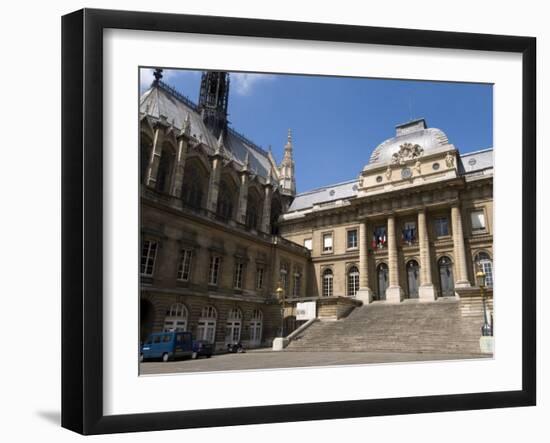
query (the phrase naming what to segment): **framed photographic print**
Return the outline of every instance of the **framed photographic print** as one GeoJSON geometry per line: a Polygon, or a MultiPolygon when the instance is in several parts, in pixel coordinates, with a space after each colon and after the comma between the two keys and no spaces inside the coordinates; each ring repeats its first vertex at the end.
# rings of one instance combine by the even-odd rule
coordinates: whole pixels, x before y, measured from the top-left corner
{"type": "Polygon", "coordinates": [[[535,405],[536,397],[535,50],[535,38],[231,18],[83,9],[62,18],[63,177],[62,425],[79,433],[94,434],[535,405]]]}

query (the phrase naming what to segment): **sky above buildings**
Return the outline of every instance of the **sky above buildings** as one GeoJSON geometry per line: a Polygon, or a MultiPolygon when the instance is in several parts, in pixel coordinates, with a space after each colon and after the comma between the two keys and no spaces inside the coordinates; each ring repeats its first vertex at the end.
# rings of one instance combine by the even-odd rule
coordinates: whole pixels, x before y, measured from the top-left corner
{"type": "MultiPolygon", "coordinates": [[[[428,126],[442,129],[461,154],[493,147],[493,85],[481,84],[354,78],[267,74],[230,73],[229,121],[232,127],[266,150],[270,144],[277,162],[281,160],[288,129],[292,128],[297,190],[301,192],[357,178],[376,146],[395,135],[395,126],[415,118],[425,118],[428,126]]],[[[201,71],[163,70],[163,81],[198,103],[201,71]]],[[[140,78],[140,92],[147,90],[153,79],[152,70],[142,68],[140,78]]]]}

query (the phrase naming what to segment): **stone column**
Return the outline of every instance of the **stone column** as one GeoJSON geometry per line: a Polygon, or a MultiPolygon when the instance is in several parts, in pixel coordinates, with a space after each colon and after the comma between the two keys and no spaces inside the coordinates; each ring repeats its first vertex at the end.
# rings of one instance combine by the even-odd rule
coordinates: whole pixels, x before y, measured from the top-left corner
{"type": "Polygon", "coordinates": [[[419,299],[421,301],[431,301],[435,300],[435,290],[432,281],[431,258],[428,233],[426,219],[426,213],[424,209],[421,209],[418,214],[418,237],[420,257],[420,276],[419,299]]]}
{"type": "Polygon", "coordinates": [[[361,221],[359,228],[359,261],[360,287],[356,294],[356,298],[366,303],[372,303],[372,292],[369,285],[368,262],[368,246],[367,225],[366,221],[361,221]]]}
{"type": "Polygon", "coordinates": [[[153,144],[149,161],[148,166],[146,172],[146,178],[145,183],[147,187],[155,188],[159,164],[162,153],[162,148],[164,136],[164,129],[162,125],[156,125],[154,129],[154,135],[153,144]]]}
{"type": "Polygon", "coordinates": [[[271,213],[271,202],[272,190],[271,183],[269,180],[264,187],[264,198],[262,216],[262,231],[268,234],[272,233],[271,232],[271,219],[270,221],[271,213]]]}
{"type": "Polygon", "coordinates": [[[389,273],[389,285],[386,291],[386,301],[390,303],[398,303],[402,301],[403,297],[403,291],[399,284],[399,278],[398,255],[396,238],[395,233],[395,219],[394,215],[389,215],[387,222],[387,237],[388,251],[389,273]]]}
{"type": "Polygon", "coordinates": [[[214,214],[216,213],[217,209],[218,196],[222,165],[222,155],[214,154],[212,158],[212,165],[209,184],[207,203],[207,210],[214,214]]]}
{"type": "Polygon", "coordinates": [[[176,156],[172,184],[170,194],[179,198],[181,198],[182,192],[182,187],[184,175],[185,161],[186,161],[188,145],[183,136],[179,136],[178,141],[177,154],[176,156]]]}
{"type": "Polygon", "coordinates": [[[247,204],[248,198],[248,173],[242,172],[240,176],[240,182],[239,195],[237,215],[237,221],[242,224],[246,223],[247,204]]]}
{"type": "Polygon", "coordinates": [[[466,254],[465,253],[464,238],[461,213],[459,206],[457,204],[451,208],[452,230],[454,247],[455,263],[455,287],[469,287],[471,286],[467,276],[466,254]]]}

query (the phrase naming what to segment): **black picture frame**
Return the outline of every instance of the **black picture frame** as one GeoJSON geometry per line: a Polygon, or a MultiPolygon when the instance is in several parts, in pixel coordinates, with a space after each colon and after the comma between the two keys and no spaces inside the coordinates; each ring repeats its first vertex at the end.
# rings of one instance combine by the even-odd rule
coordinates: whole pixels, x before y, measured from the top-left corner
{"type": "Polygon", "coordinates": [[[62,17],[62,426],[82,434],[96,434],[343,418],[526,406],[536,405],[536,115],[536,38],[525,37],[370,27],[221,17],[84,9],[62,17]],[[103,31],[108,28],[138,30],[342,42],[434,48],[447,48],[518,53],[522,55],[522,137],[523,185],[522,310],[522,389],[515,391],[495,392],[317,403],[276,405],[107,416],[103,413],[102,273],[103,257],[102,163],[103,31]]]}

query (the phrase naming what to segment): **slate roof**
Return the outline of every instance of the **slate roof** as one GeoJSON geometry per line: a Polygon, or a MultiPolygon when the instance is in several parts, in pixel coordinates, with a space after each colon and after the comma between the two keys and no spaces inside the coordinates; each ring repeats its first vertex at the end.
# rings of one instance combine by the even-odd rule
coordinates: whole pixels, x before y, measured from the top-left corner
{"type": "MultiPolygon", "coordinates": [[[[287,212],[293,212],[311,208],[315,205],[321,205],[338,200],[348,200],[357,196],[358,179],[327,186],[298,194],[297,194],[292,204],[287,212]]],[[[479,172],[479,171],[493,167],[493,148],[486,149],[461,155],[458,164],[458,168],[459,174],[465,176],[479,172]]]]}
{"type": "MultiPolygon", "coordinates": [[[[217,140],[204,123],[198,111],[198,106],[188,98],[179,93],[174,89],[162,82],[154,83],[140,98],[140,113],[159,120],[161,116],[165,116],[168,122],[181,131],[188,114],[190,116],[191,126],[190,132],[193,137],[209,146],[213,150],[217,144],[217,140]]],[[[233,129],[229,128],[224,144],[227,152],[240,163],[244,164],[246,153],[249,152],[250,170],[259,175],[266,178],[271,170],[271,164],[267,152],[250,140],[233,129]]]]}

